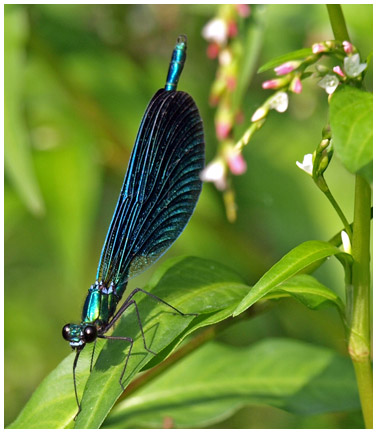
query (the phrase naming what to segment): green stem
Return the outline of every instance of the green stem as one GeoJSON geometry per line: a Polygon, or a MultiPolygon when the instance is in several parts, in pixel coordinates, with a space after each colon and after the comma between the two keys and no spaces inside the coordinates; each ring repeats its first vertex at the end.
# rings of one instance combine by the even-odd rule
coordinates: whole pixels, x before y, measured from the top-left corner
{"type": "Polygon", "coordinates": [[[261,128],[265,120],[266,119],[261,119],[261,120],[253,122],[247,129],[242,136],[237,142],[234,146],[234,149],[240,152],[242,151],[244,147],[248,144],[251,138],[256,131],[261,128]]]}
{"type": "Polygon", "coordinates": [[[343,212],[335,199],[329,189],[326,190],[328,191],[324,191],[325,194],[328,199],[334,208],[341,220],[348,235],[351,241],[352,237],[352,230],[343,212]]]}
{"type": "MultiPolygon", "coordinates": [[[[337,232],[332,238],[328,240],[329,243],[338,247],[342,244],[341,233],[341,231],[337,232]]],[[[369,217],[371,221],[373,218],[373,207],[371,207],[369,211],[369,217]]],[[[353,231],[353,221],[350,225],[351,230],[353,231]]]]}
{"type": "Polygon", "coordinates": [[[354,222],[352,244],[352,253],[354,261],[352,272],[353,298],[352,316],[348,348],[355,370],[366,428],[372,428],[373,422],[373,393],[372,370],[370,354],[370,214],[371,190],[367,181],[361,175],[356,175],[355,192],[355,205],[354,222]]]}
{"type": "MultiPolygon", "coordinates": [[[[370,354],[370,215],[371,193],[370,184],[360,175],[356,175],[355,188],[354,220],[353,235],[351,240],[353,261],[352,271],[352,286],[353,290],[352,299],[346,302],[352,302],[352,313],[348,345],[348,350],[354,366],[365,424],[366,428],[373,428],[373,391],[372,368],[370,354]]],[[[328,12],[330,19],[335,39],[350,41],[344,18],[340,5],[327,5],[328,12]]]]}
{"type": "Polygon", "coordinates": [[[343,13],[341,7],[341,5],[337,4],[327,4],[327,9],[331,24],[335,39],[341,41],[345,40],[350,41],[349,35],[347,30],[343,13]]]}

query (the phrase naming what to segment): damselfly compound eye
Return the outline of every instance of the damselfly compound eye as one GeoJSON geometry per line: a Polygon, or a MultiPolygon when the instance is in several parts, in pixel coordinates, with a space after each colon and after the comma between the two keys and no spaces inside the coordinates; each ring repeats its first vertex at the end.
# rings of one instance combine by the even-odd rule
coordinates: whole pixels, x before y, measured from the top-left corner
{"type": "Polygon", "coordinates": [[[97,337],[97,330],[95,326],[93,326],[89,325],[84,328],[83,335],[84,333],[83,338],[86,343],[90,343],[94,341],[97,337]]]}
{"type": "Polygon", "coordinates": [[[68,341],[70,340],[71,332],[71,326],[70,324],[66,324],[63,328],[62,331],[62,335],[64,339],[68,341]]]}

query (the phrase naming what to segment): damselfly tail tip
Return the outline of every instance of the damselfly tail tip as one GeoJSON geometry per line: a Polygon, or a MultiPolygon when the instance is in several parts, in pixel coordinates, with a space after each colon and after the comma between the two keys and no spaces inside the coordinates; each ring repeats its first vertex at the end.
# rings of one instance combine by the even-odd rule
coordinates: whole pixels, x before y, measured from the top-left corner
{"type": "Polygon", "coordinates": [[[177,45],[183,44],[181,45],[187,46],[187,36],[184,34],[182,34],[178,36],[177,41],[177,45]]]}

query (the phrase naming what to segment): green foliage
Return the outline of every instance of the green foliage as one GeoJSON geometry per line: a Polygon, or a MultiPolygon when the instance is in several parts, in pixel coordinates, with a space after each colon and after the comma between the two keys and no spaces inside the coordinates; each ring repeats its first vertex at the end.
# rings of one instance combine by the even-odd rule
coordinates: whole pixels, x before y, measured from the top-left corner
{"type": "Polygon", "coordinates": [[[373,139],[373,98],[372,94],[349,86],[343,86],[336,92],[331,99],[330,106],[330,119],[334,145],[336,153],[346,168],[352,173],[362,173],[370,183],[372,179],[373,139]]]}
{"type": "MultiPolygon", "coordinates": [[[[171,259],[163,265],[152,279],[147,289],[184,312],[195,312],[198,316],[181,316],[143,295],[137,300],[148,347],[157,353],[157,362],[162,360],[188,335],[200,328],[223,320],[230,316],[239,302],[250,289],[234,272],[215,262],[196,258],[171,259]],[[174,290],[180,284],[182,291],[174,290]]],[[[221,403],[213,405],[214,394],[220,390],[212,385],[206,393],[194,386],[197,394],[203,404],[202,412],[197,421],[193,421],[194,426],[217,421],[226,401],[230,404],[226,413],[231,413],[237,408],[247,403],[268,403],[295,412],[300,401],[302,405],[301,412],[306,411],[300,397],[295,404],[291,397],[293,390],[285,386],[262,397],[255,387],[256,374],[268,381],[268,374],[255,365],[254,358],[259,359],[259,351],[271,353],[272,358],[261,356],[261,364],[266,371],[280,358],[278,371],[271,370],[271,385],[277,379],[276,374],[286,377],[285,369],[302,374],[298,366],[304,362],[300,357],[313,358],[306,346],[296,347],[294,342],[264,342],[261,348],[256,347],[246,350],[249,354],[245,357],[242,350],[227,348],[221,349],[216,357],[222,360],[220,366],[209,361],[210,370],[202,369],[202,373],[216,383],[215,373],[223,370],[223,391],[217,396],[221,403]],[[250,385],[239,391],[228,401],[233,392],[227,385],[232,380],[223,365],[234,370],[239,376],[234,377],[234,388],[245,375],[248,365],[255,366],[250,371],[250,385]],[[244,367],[233,369],[240,363],[244,367]],[[226,351],[222,357],[221,350],[226,351]]],[[[87,378],[91,352],[91,345],[85,348],[80,358],[78,375],[79,393],[83,392],[82,407],[75,424],[75,428],[99,428],[108,413],[122,393],[119,381],[129,346],[126,342],[107,341],[103,346],[83,391],[84,385],[87,378]]],[[[77,409],[73,393],[72,374],[73,354],[70,354],[42,383],[11,428],[61,428],[70,424],[77,409]]],[[[144,366],[150,367],[154,365],[148,362],[154,356],[145,350],[134,311],[130,308],[125,312],[113,335],[133,337],[135,341],[122,383],[125,387],[144,366]]],[[[280,296],[282,292],[293,295],[312,308],[318,307],[325,299],[340,305],[340,300],[327,289],[311,279],[300,278],[277,288],[276,297],[280,296]]],[[[318,374],[318,365],[315,361],[312,368],[310,363],[297,383],[298,377],[292,377],[291,384],[297,393],[314,376],[318,374]]],[[[343,400],[330,408],[326,399],[311,413],[344,409],[349,404],[357,408],[357,399],[348,394],[343,400]]],[[[205,349],[193,363],[197,366],[204,358],[213,359],[205,349]]],[[[322,357],[323,349],[312,349],[319,354],[321,370],[328,355],[322,357]]],[[[344,380],[352,385],[353,376],[348,369],[344,380]]],[[[177,384],[183,393],[186,389],[178,379],[177,384]]],[[[188,370],[196,371],[188,359],[188,370]]],[[[185,399],[191,400],[192,394],[187,392],[185,399]]],[[[159,423],[162,415],[158,415],[155,421],[159,423]]],[[[345,362],[339,359],[339,368],[345,362]]],[[[194,413],[199,411],[192,403],[194,413]]],[[[205,380],[200,386],[207,388],[205,380]]],[[[332,387],[332,383],[326,383],[325,387],[332,387]]],[[[264,388],[269,384],[258,384],[264,388]]],[[[156,407],[149,410],[156,413],[156,407]]],[[[198,381],[201,376],[196,374],[198,381]]]]}
{"type": "MultiPolygon", "coordinates": [[[[234,313],[235,316],[241,313],[251,306],[263,297],[268,294],[280,284],[304,269],[313,263],[325,257],[339,253],[338,249],[329,243],[317,241],[307,241],[292,250],[266,272],[244,299],[240,303],[234,313]]],[[[317,296],[322,297],[323,293],[317,293],[317,296]]],[[[310,285],[305,284],[308,288],[310,294],[310,285]]],[[[300,290],[305,291],[300,288],[300,290]]]]}
{"type": "MultiPolygon", "coordinates": [[[[155,276],[148,287],[150,291],[182,311],[189,313],[197,313],[201,317],[189,316],[182,317],[164,305],[158,304],[143,294],[138,297],[138,306],[143,323],[143,327],[148,347],[156,353],[160,352],[170,344],[170,352],[183,338],[182,333],[188,334],[199,328],[219,321],[231,315],[232,310],[249,289],[242,281],[238,275],[219,264],[194,258],[170,260],[155,276]],[[177,286],[181,286],[182,290],[175,290],[177,286]]],[[[46,379],[41,385],[17,420],[13,423],[12,428],[60,428],[69,424],[77,410],[73,392],[72,373],[73,355],[69,355],[46,379]],[[57,387],[58,382],[63,384],[57,387]]],[[[101,425],[105,417],[122,392],[119,382],[129,344],[122,342],[107,341],[99,355],[93,371],[86,386],[82,400],[82,410],[77,419],[76,428],[95,428],[101,425]]],[[[135,311],[131,308],[124,314],[113,335],[128,336],[136,339],[123,382],[125,387],[142,367],[146,365],[153,355],[145,351],[138,324],[135,318],[135,311]]],[[[79,373],[80,395],[88,373],[88,364],[91,352],[91,346],[87,346],[80,357],[79,368],[87,374],[79,373]]]]}
{"type": "Polygon", "coordinates": [[[344,305],[341,299],[331,290],[322,284],[315,278],[311,275],[301,274],[293,277],[280,284],[274,289],[268,292],[268,294],[263,296],[263,300],[270,299],[278,299],[284,297],[292,296],[301,302],[307,307],[311,309],[317,309],[324,306],[325,304],[334,305],[338,308],[342,315],[344,312],[344,305]]]}
{"type": "Polygon", "coordinates": [[[33,169],[27,128],[23,114],[23,86],[19,86],[23,81],[26,58],[25,45],[27,41],[27,18],[24,8],[5,7],[4,26],[4,34],[5,38],[4,53],[6,58],[4,75],[7,84],[4,89],[6,103],[4,107],[4,113],[5,135],[4,139],[5,149],[5,164],[8,174],[26,205],[34,214],[39,215],[44,212],[44,205],[33,169]]]}
{"type": "MultiPolygon", "coordinates": [[[[152,350],[157,353],[176,340],[175,345],[180,341],[180,336],[192,322],[200,321],[185,334],[193,332],[197,328],[222,320],[231,314],[229,306],[235,306],[246,292],[247,288],[237,275],[216,263],[193,258],[182,260],[175,260],[165,264],[166,273],[156,283],[156,279],[147,289],[183,312],[208,316],[206,320],[197,319],[193,316],[183,317],[171,312],[167,306],[155,305],[151,309],[150,304],[156,304],[144,295],[138,305],[143,323],[143,327],[148,346],[152,350]],[[214,314],[226,308],[226,314],[214,314]],[[182,290],[176,291],[178,284],[182,290]]],[[[124,343],[108,341],[98,358],[95,368],[88,381],[82,401],[82,410],[77,419],[75,428],[97,428],[101,425],[107,414],[122,392],[118,382],[122,371],[127,350],[124,343]]],[[[135,312],[129,309],[122,318],[113,335],[139,337],[134,344],[132,352],[123,381],[125,387],[135,375],[154,355],[145,352],[138,325],[135,319],[135,312]]]]}
{"type": "MultiPolygon", "coordinates": [[[[75,354],[68,355],[43,381],[34,393],[29,401],[15,421],[8,428],[30,429],[34,428],[43,429],[54,428],[56,429],[69,428],[73,426],[73,419],[77,411],[77,407],[74,396],[72,377],[72,365],[75,354]]],[[[78,386],[78,392],[82,394],[86,380],[89,375],[90,357],[90,350],[85,350],[80,357],[80,361],[77,368],[78,386]]]]}
{"type": "Polygon", "coordinates": [[[175,428],[203,427],[226,418],[242,406],[249,404],[274,406],[294,413],[306,415],[359,408],[359,402],[351,362],[331,350],[288,339],[267,339],[250,347],[238,348],[219,343],[210,343],[195,352],[117,406],[103,425],[108,428],[161,428],[165,419],[170,417],[175,428]]]}

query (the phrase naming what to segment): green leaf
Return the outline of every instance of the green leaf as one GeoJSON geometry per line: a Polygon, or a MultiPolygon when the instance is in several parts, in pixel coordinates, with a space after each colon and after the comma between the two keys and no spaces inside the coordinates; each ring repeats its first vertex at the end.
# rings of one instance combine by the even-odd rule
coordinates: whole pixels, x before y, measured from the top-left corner
{"type": "Polygon", "coordinates": [[[305,306],[311,309],[317,309],[327,304],[334,304],[343,314],[344,310],[344,305],[341,299],[331,290],[319,282],[317,279],[310,275],[302,274],[293,277],[279,285],[265,296],[261,299],[274,299],[291,296],[302,302],[305,306]]]}
{"type": "MultiPolygon", "coordinates": [[[[8,428],[31,429],[59,429],[73,427],[73,418],[77,412],[77,406],[75,400],[73,387],[72,370],[73,360],[75,355],[73,352],[61,362],[41,383],[17,418],[8,428]]],[[[77,369],[78,389],[79,395],[82,394],[89,372],[90,359],[91,351],[85,348],[80,357],[77,369]]]]}
{"type": "Polygon", "coordinates": [[[265,273],[241,302],[233,313],[234,316],[237,316],[275,288],[286,280],[299,272],[312,263],[323,258],[340,253],[338,249],[332,245],[326,242],[316,241],[306,241],[292,250],[273,266],[265,273]]]}
{"type": "MultiPolygon", "coordinates": [[[[146,289],[185,313],[196,313],[200,316],[179,316],[167,306],[156,302],[146,295],[139,293],[135,296],[143,325],[147,346],[157,354],[174,342],[169,353],[183,337],[198,328],[231,316],[234,309],[250,289],[237,274],[222,265],[212,261],[189,257],[167,260],[154,275],[146,289]]],[[[77,409],[73,391],[72,372],[73,355],[70,355],[44,380],[11,427],[18,428],[59,428],[70,426],[77,409]]],[[[98,341],[97,346],[103,346],[86,386],[82,400],[82,410],[77,419],[76,428],[98,428],[115,402],[122,392],[119,381],[129,347],[128,343],[116,341],[98,341]]],[[[145,350],[136,318],[134,309],[130,308],[124,314],[117,325],[113,335],[132,337],[135,341],[123,381],[125,387],[145,364],[154,356],[145,350]]],[[[83,351],[78,364],[79,372],[78,377],[79,393],[81,397],[89,371],[89,362],[92,346],[88,345],[83,351]]]]}
{"type": "Polygon", "coordinates": [[[302,342],[285,339],[268,339],[249,347],[235,347],[213,342],[207,344],[191,354],[154,380],[115,407],[103,427],[110,428],[162,428],[165,419],[170,418],[175,428],[203,427],[226,418],[245,404],[268,405],[283,409],[296,414],[313,414],[354,409],[359,409],[359,399],[351,361],[331,350],[302,342]]]}
{"type": "Polygon", "coordinates": [[[29,138],[23,111],[24,110],[23,91],[26,51],[25,45],[27,40],[27,9],[5,5],[4,13],[4,55],[6,59],[4,70],[5,79],[4,96],[4,144],[5,148],[4,159],[6,174],[9,178],[28,209],[36,215],[44,214],[44,205],[34,170],[33,165],[29,138]]]}
{"type": "Polygon", "coordinates": [[[309,55],[313,54],[311,48],[304,48],[299,50],[288,53],[275,58],[269,61],[262,66],[258,69],[258,73],[261,73],[273,68],[274,68],[288,61],[295,60],[305,59],[309,55]]]}
{"type": "MultiPolygon", "coordinates": [[[[143,369],[149,369],[163,361],[186,337],[195,331],[203,327],[215,324],[226,319],[232,315],[235,306],[238,304],[237,299],[241,300],[250,290],[250,286],[244,284],[238,275],[232,271],[227,278],[224,272],[228,273],[229,271],[225,266],[220,273],[216,270],[218,265],[217,263],[215,269],[211,261],[190,257],[193,266],[191,269],[187,261],[182,269],[185,274],[175,276],[173,267],[166,273],[167,267],[173,264],[174,260],[168,261],[155,273],[155,277],[159,278],[165,272],[164,279],[161,279],[160,283],[162,287],[171,285],[173,288],[175,283],[175,278],[183,277],[185,281],[190,282],[197,271],[200,271],[200,278],[212,278],[215,285],[217,278],[226,278],[229,280],[228,285],[223,286],[223,282],[219,287],[214,287],[215,293],[218,293],[218,298],[214,299],[212,293],[199,289],[196,299],[200,299],[200,303],[206,305],[206,309],[187,326],[168,346],[149,361],[143,369]],[[211,272],[217,273],[211,277],[211,272]]],[[[157,278],[153,278],[147,288],[150,292],[158,282],[157,278]]],[[[210,279],[206,284],[211,285],[210,279]]],[[[180,262],[181,258],[176,259],[180,262]]],[[[192,291],[192,289],[186,289],[192,291]]]]}
{"type": "Polygon", "coordinates": [[[373,158],[373,98],[372,94],[349,86],[342,86],[333,95],[330,101],[330,122],[334,146],[335,151],[346,168],[352,173],[361,172],[371,182],[371,165],[373,158]]]}

